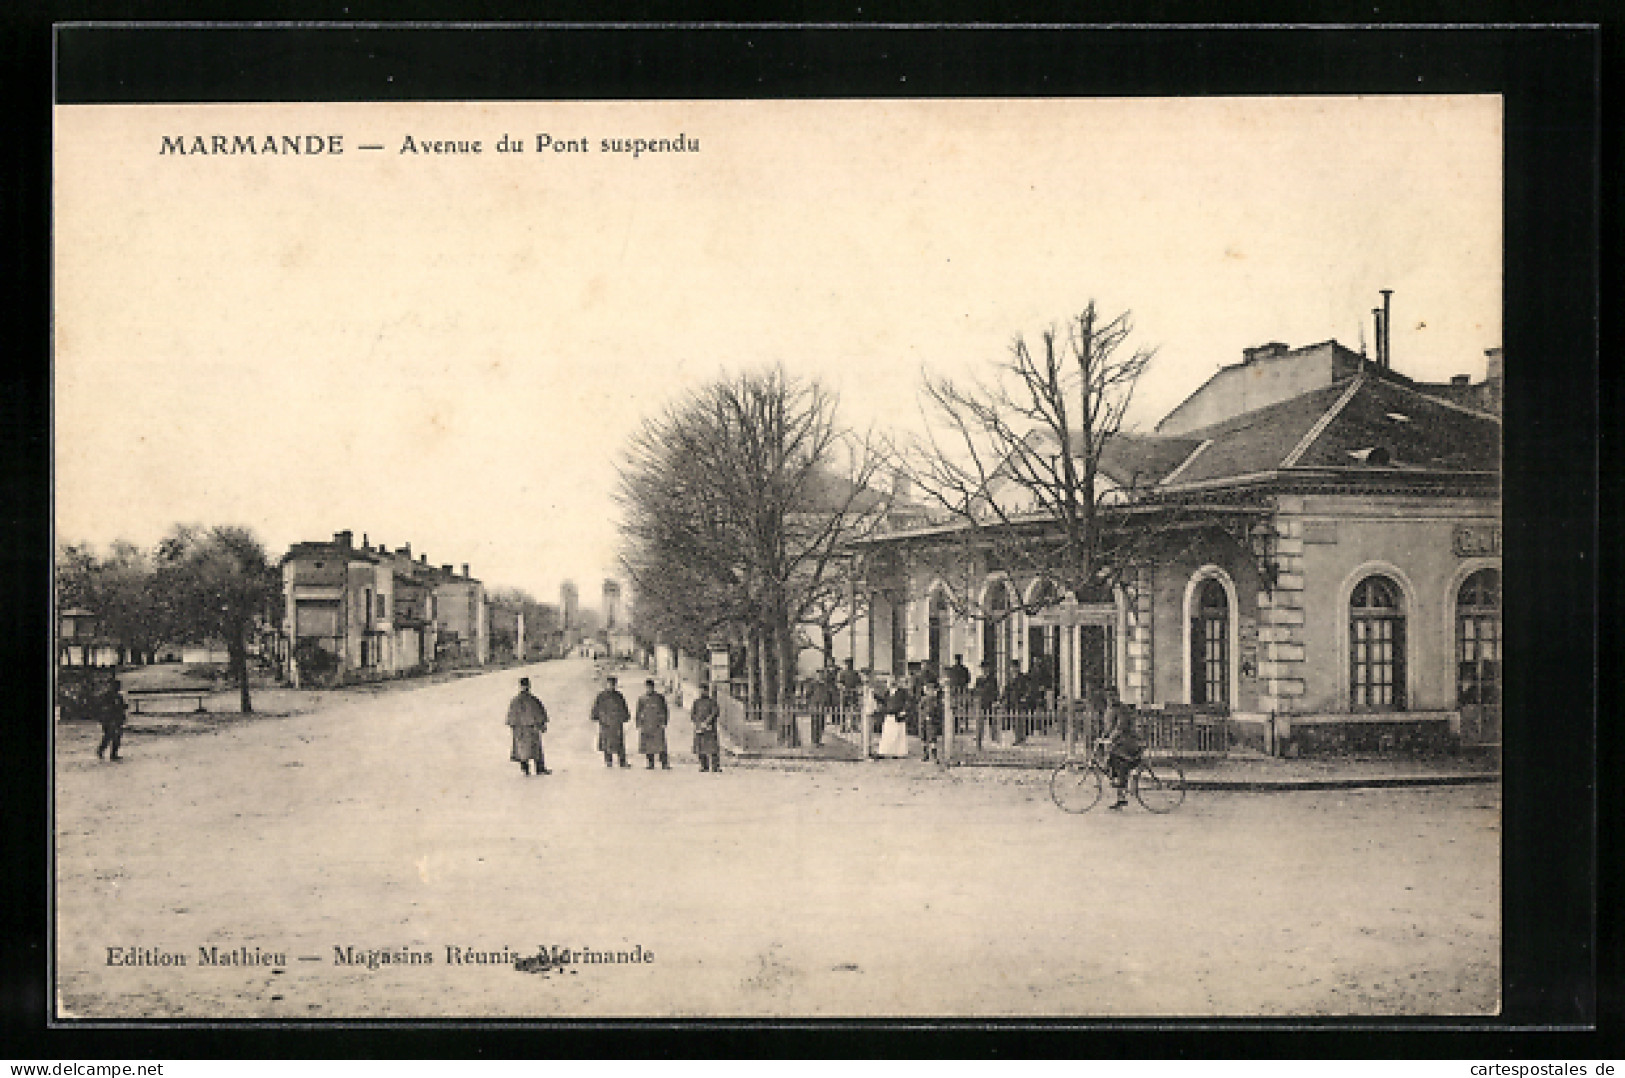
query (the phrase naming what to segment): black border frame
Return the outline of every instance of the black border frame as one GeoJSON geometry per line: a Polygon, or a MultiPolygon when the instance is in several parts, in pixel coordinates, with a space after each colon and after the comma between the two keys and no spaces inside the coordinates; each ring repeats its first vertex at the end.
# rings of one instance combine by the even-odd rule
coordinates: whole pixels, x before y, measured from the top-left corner
{"type": "MultiPolygon", "coordinates": [[[[50,862],[43,798],[5,810],[10,867],[3,897],[25,926],[7,935],[1,977],[6,1054],[64,1057],[514,1056],[600,1054],[624,1058],[755,1055],[1244,1057],[1256,1054],[1448,1058],[1534,1053],[1562,1059],[1596,1052],[1618,1027],[1620,937],[1599,896],[1599,803],[1616,820],[1620,802],[1600,772],[1598,692],[1613,693],[1597,675],[1598,554],[1617,560],[1617,533],[1598,546],[1599,418],[1619,416],[1617,385],[1598,377],[1599,230],[1602,137],[1600,92],[1605,35],[1591,8],[1567,26],[1355,25],[1325,22],[1289,26],[1171,24],[1166,3],[1155,20],[1126,26],[656,23],[646,6],[624,25],[410,26],[402,22],[217,29],[150,25],[48,25],[46,19],[116,19],[145,13],[145,5],[78,3],[6,20],[7,43],[29,85],[6,122],[16,164],[5,196],[21,242],[11,292],[32,298],[28,358],[8,371],[0,405],[6,448],[6,669],[36,671],[47,661],[50,530],[49,219],[50,101],[117,103],[204,100],[405,100],[687,97],[908,97],[1441,92],[1504,94],[1506,127],[1505,249],[1506,463],[1507,713],[1541,720],[1508,726],[1504,786],[1504,1014],[1502,1020],[966,1023],[575,1023],[539,1031],[530,1023],[331,1022],[318,1033],[272,1023],[46,1029],[46,910],[36,877],[50,862]]],[[[29,691],[9,695],[2,758],[51,765],[38,716],[50,713],[45,686],[23,678],[29,691]]],[[[312,5],[279,4],[274,18],[319,18],[312,5]]],[[[462,19],[501,18],[495,5],[463,4],[462,19]]],[[[1135,17],[1125,3],[1090,10],[1095,17],[1135,17]]],[[[1370,18],[1370,8],[1346,5],[1349,19],[1370,18]]],[[[1618,470],[1608,470],[1608,493],[1620,494],[1618,470]]],[[[1507,4],[1472,12],[1507,18],[1507,4]]]]}

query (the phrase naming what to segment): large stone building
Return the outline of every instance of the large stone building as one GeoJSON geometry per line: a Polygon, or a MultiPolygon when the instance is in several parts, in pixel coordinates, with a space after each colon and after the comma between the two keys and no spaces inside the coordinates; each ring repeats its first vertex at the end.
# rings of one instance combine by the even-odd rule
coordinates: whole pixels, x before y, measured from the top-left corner
{"type": "MultiPolygon", "coordinates": [[[[1105,478],[1135,492],[1108,508],[1105,526],[1143,535],[1145,551],[1110,594],[1061,597],[1039,571],[1000,566],[995,544],[980,541],[974,528],[946,521],[895,529],[869,545],[871,615],[864,626],[869,668],[898,673],[912,663],[946,665],[955,652],[1005,675],[1012,660],[1062,694],[1082,699],[1106,684],[1140,707],[1184,706],[1232,718],[1242,740],[1276,752],[1498,740],[1500,665],[1500,423],[1498,417],[1328,342],[1297,350],[1268,344],[1218,375],[1170,413],[1152,436],[1119,436],[1100,465],[1105,478]]],[[[1499,409],[1499,356],[1492,354],[1491,379],[1456,396],[1499,409]]]]}
{"type": "Polygon", "coordinates": [[[284,623],[291,642],[291,671],[296,685],[331,675],[360,678],[394,676],[437,664],[484,664],[487,660],[487,623],[483,584],[470,576],[467,564],[458,575],[451,565],[430,566],[425,555],[413,562],[409,545],[391,551],[383,544],[373,547],[366,536],[356,545],[351,531],[340,531],[331,540],[295,543],[282,560],[284,623]]]}

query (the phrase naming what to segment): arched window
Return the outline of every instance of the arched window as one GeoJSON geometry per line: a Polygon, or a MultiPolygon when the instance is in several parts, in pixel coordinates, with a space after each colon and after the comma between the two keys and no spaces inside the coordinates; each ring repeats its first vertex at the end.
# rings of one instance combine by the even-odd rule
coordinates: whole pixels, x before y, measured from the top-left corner
{"type": "Polygon", "coordinates": [[[940,588],[931,592],[928,610],[928,660],[932,670],[939,674],[947,668],[952,612],[946,595],[940,588]]]}
{"type": "Polygon", "coordinates": [[[1457,707],[1499,704],[1501,662],[1501,588],[1499,571],[1484,568],[1472,574],[1463,582],[1457,594],[1456,619],[1457,707]]]}
{"type": "Polygon", "coordinates": [[[1399,586],[1387,576],[1374,575],[1364,579],[1354,588],[1350,598],[1350,705],[1356,711],[1392,711],[1405,709],[1405,613],[1399,586]]]}
{"type": "Polygon", "coordinates": [[[1192,615],[1191,636],[1192,655],[1190,668],[1192,704],[1226,710],[1230,707],[1229,605],[1225,589],[1218,579],[1210,577],[1200,585],[1196,607],[1192,615]]]}
{"type": "Polygon", "coordinates": [[[1002,681],[1006,674],[1011,653],[1010,640],[1012,620],[1010,616],[1010,597],[1004,580],[997,580],[989,586],[985,602],[982,651],[983,661],[992,663],[992,672],[1002,681]]]}

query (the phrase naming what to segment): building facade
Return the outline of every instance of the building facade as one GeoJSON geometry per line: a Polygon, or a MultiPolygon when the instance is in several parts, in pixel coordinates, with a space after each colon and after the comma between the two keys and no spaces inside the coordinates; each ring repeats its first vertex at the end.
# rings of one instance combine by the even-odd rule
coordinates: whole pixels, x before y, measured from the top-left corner
{"type": "Polygon", "coordinates": [[[883,673],[946,667],[955,653],[1006,678],[1013,664],[1060,696],[1086,700],[1106,686],[1142,708],[1188,708],[1228,718],[1239,742],[1279,754],[1499,741],[1501,587],[1500,422],[1490,411],[1464,406],[1330,343],[1294,351],[1274,344],[1251,352],[1239,372],[1261,362],[1272,366],[1268,386],[1241,392],[1235,378],[1215,376],[1149,437],[1119,436],[1101,471],[1136,475],[1135,495],[1108,512],[1105,527],[1136,530],[1146,540],[1108,595],[1060,596],[1041,570],[1000,565],[999,546],[973,528],[945,522],[895,529],[869,545],[869,615],[858,665],[883,673]]]}
{"type": "Polygon", "coordinates": [[[392,551],[383,544],[374,547],[364,534],[358,545],[351,531],[340,531],[329,541],[296,543],[282,559],[284,622],[290,643],[290,672],[296,686],[328,678],[378,678],[401,675],[436,665],[486,663],[487,635],[483,584],[470,576],[467,564],[458,575],[450,565],[430,566],[425,555],[414,562],[409,544],[392,551]]]}

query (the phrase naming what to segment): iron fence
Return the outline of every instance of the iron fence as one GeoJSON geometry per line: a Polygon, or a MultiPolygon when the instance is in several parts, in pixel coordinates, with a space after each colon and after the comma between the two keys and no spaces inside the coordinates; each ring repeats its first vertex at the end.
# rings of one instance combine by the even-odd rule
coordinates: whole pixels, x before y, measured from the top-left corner
{"type": "MultiPolygon", "coordinates": [[[[1029,708],[984,707],[969,694],[952,699],[954,738],[945,755],[954,764],[1005,763],[1040,765],[1057,763],[1071,754],[1083,754],[1105,731],[1104,716],[1082,704],[1029,708]]],[[[1234,724],[1225,716],[1189,707],[1133,708],[1136,730],[1146,752],[1153,755],[1214,756],[1226,755],[1235,747],[1234,724]]]]}
{"type": "MultiPolygon", "coordinates": [[[[950,766],[998,763],[1050,767],[1072,754],[1081,754],[1106,731],[1102,715],[1081,704],[1029,708],[983,707],[973,694],[955,694],[947,705],[952,718],[951,737],[945,738],[940,757],[950,766]]],[[[885,714],[876,707],[868,713],[868,738],[863,735],[864,716],[857,702],[821,707],[795,700],[782,704],[749,704],[726,692],[720,697],[723,727],[734,746],[742,751],[765,755],[835,759],[859,759],[878,750],[885,714]]],[[[1133,708],[1137,733],[1149,755],[1223,756],[1238,746],[1233,723],[1226,716],[1188,707],[1133,708]]],[[[909,756],[923,757],[918,712],[905,716],[909,756]]]]}

